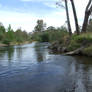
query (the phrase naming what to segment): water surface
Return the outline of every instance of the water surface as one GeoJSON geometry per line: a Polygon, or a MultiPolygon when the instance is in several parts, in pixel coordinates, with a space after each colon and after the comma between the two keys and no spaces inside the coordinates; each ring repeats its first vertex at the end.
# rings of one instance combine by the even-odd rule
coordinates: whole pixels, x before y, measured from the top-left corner
{"type": "Polygon", "coordinates": [[[82,57],[78,57],[66,56],[60,55],[50,54],[50,51],[47,49],[48,43],[34,43],[30,44],[17,46],[7,47],[0,47],[0,92],[92,92],[92,58],[82,57]]]}

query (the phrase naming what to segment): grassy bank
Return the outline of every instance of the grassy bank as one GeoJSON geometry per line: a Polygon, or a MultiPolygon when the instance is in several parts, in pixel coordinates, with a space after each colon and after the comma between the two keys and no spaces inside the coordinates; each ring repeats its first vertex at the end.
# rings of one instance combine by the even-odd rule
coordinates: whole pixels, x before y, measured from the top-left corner
{"type": "Polygon", "coordinates": [[[65,35],[61,40],[62,41],[54,41],[50,47],[49,48],[56,52],[64,53],[67,52],[72,52],[71,55],[79,55],[92,56],[92,33],[91,32],[87,32],[89,33],[86,33],[78,35],[73,34],[70,39],[70,37],[69,36],[65,35]]]}
{"type": "Polygon", "coordinates": [[[34,32],[32,36],[32,39],[40,42],[50,42],[51,44],[51,46],[49,48],[54,52],[63,53],[72,52],[73,55],[81,55],[92,56],[92,32],[82,33],[80,35],[76,35],[76,33],[72,34],[72,36],[69,36],[69,34],[66,28],[62,27],[60,28],[48,29],[42,32],[34,32]]]}
{"type": "Polygon", "coordinates": [[[0,43],[0,47],[11,46],[18,45],[22,45],[32,43],[32,41],[26,41],[22,42],[21,43],[19,42],[12,42],[8,44],[0,43]]]}

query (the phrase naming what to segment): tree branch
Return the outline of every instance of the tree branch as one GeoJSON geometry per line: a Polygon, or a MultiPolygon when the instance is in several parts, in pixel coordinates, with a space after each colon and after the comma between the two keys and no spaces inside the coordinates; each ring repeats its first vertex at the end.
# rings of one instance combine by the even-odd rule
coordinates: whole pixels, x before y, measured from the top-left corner
{"type": "Polygon", "coordinates": [[[92,0],[89,0],[88,5],[87,3],[86,11],[88,11],[88,9],[92,1],[92,0]]]}

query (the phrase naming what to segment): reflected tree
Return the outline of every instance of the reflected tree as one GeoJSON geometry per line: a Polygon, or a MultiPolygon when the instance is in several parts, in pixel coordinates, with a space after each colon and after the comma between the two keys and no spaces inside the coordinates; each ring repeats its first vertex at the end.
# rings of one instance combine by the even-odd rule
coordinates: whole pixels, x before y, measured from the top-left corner
{"type": "Polygon", "coordinates": [[[35,52],[37,57],[37,61],[40,62],[42,62],[44,59],[45,54],[44,56],[45,53],[44,52],[44,48],[41,47],[40,43],[36,43],[35,46],[35,52]]]}

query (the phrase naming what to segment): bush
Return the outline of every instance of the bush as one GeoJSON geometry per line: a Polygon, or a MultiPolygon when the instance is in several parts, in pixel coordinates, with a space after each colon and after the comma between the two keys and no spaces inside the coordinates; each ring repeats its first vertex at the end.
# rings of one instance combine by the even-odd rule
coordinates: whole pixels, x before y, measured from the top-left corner
{"type": "Polygon", "coordinates": [[[10,45],[10,43],[11,41],[7,39],[6,38],[3,42],[4,44],[9,45],[10,45]]]}
{"type": "Polygon", "coordinates": [[[76,42],[75,40],[72,40],[69,45],[68,48],[69,51],[71,51],[75,50],[81,46],[81,44],[76,42]]]}
{"type": "Polygon", "coordinates": [[[49,42],[49,34],[45,32],[41,34],[40,37],[40,41],[43,42],[49,42]]]}
{"type": "Polygon", "coordinates": [[[64,36],[68,34],[67,30],[66,32],[64,28],[64,30],[62,29],[63,30],[57,29],[59,30],[47,30],[43,32],[34,32],[32,36],[32,39],[37,41],[44,42],[51,42],[58,41],[62,41],[64,36]]]}
{"type": "Polygon", "coordinates": [[[91,55],[92,57],[92,45],[88,47],[83,50],[83,53],[87,55],[91,55]]]}
{"type": "Polygon", "coordinates": [[[91,44],[92,44],[92,34],[91,33],[87,33],[85,34],[77,35],[73,35],[71,38],[70,45],[69,43],[68,49],[70,50],[74,50],[81,47],[82,46],[87,46],[91,44]]]}

